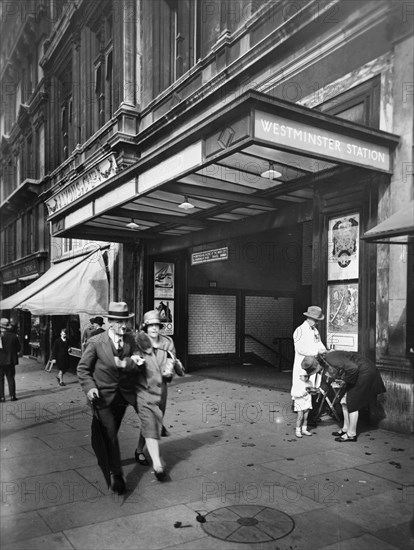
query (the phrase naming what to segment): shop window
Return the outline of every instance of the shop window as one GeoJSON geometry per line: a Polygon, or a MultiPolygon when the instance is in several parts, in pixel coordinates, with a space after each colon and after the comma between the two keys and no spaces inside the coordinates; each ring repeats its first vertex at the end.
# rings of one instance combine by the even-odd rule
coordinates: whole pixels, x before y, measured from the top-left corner
{"type": "Polygon", "coordinates": [[[380,78],[377,76],[362,84],[351,89],[346,92],[331,99],[316,107],[317,110],[354,122],[375,128],[379,128],[380,89],[380,78]]]}
{"type": "Polygon", "coordinates": [[[30,336],[29,341],[29,345],[31,349],[31,355],[35,357],[38,356],[41,344],[41,334],[40,317],[31,315],[31,319],[30,336]]]}

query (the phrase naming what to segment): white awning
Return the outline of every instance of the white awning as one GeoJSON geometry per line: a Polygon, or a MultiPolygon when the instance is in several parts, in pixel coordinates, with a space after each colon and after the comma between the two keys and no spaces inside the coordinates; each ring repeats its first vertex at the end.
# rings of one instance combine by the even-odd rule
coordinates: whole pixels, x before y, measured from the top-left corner
{"type": "Polygon", "coordinates": [[[33,315],[64,315],[84,313],[88,314],[101,315],[107,313],[108,303],[108,283],[106,269],[101,254],[94,251],[90,253],[53,264],[47,272],[31,284],[13,295],[0,302],[0,311],[15,309],[29,310],[33,315]]]}

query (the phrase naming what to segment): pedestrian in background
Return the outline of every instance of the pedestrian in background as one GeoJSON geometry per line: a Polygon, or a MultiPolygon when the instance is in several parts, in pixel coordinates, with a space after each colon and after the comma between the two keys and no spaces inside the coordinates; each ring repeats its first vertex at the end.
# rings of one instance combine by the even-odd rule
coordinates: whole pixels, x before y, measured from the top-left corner
{"type": "Polygon", "coordinates": [[[55,340],[52,349],[51,360],[52,364],[57,364],[58,372],[57,379],[60,387],[66,385],[63,380],[63,375],[69,370],[70,364],[70,346],[68,340],[67,334],[67,330],[64,328],[61,329],[59,338],[55,340]]]}
{"type": "Polygon", "coordinates": [[[87,342],[93,331],[94,331],[98,328],[95,324],[95,318],[90,318],[90,319],[87,325],[83,331],[81,341],[82,351],[85,347],[87,342]]]}
{"type": "Polygon", "coordinates": [[[11,401],[16,401],[15,366],[18,362],[18,355],[21,349],[21,345],[12,325],[8,318],[1,318],[0,325],[0,402],[5,402],[5,394],[4,379],[7,378],[9,393],[11,401]]]}
{"type": "MultiPolygon", "coordinates": [[[[304,375],[302,364],[304,358],[308,356],[316,357],[319,354],[326,352],[326,348],[322,342],[319,332],[316,326],[318,322],[324,319],[324,314],[319,306],[309,306],[306,312],[302,314],[307,318],[294,332],[293,336],[295,353],[292,377],[292,386],[296,385],[299,381],[299,376],[304,375]]],[[[310,411],[308,419],[308,426],[316,426],[316,415],[310,411]]],[[[320,381],[317,374],[313,374],[310,379],[314,387],[318,387],[320,381]]],[[[315,402],[315,397],[313,396],[311,401],[315,402]]]]}
{"type": "Polygon", "coordinates": [[[103,329],[104,321],[103,317],[99,316],[95,317],[96,318],[91,319],[95,328],[94,329],[90,334],[89,337],[95,336],[104,332],[106,332],[105,331],[104,327],[103,329]]]}

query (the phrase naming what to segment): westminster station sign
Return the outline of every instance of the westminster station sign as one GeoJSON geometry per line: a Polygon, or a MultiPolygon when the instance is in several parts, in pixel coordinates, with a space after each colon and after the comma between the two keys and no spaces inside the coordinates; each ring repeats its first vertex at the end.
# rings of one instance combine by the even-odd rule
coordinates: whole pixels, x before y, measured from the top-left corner
{"type": "Polygon", "coordinates": [[[391,168],[389,149],[384,146],[370,143],[361,139],[343,135],[321,128],[260,111],[255,111],[255,137],[264,141],[301,151],[312,153],[332,159],[359,165],[378,170],[389,172],[391,168]]]}

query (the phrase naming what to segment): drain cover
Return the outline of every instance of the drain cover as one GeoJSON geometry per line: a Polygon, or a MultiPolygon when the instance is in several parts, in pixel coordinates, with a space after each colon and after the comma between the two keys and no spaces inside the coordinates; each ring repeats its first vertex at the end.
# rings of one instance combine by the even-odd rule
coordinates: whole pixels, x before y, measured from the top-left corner
{"type": "Polygon", "coordinates": [[[205,515],[206,522],[201,525],[203,530],[208,534],[216,538],[230,542],[247,543],[262,543],[280,539],[288,535],[294,528],[294,522],[292,518],[286,514],[273,508],[257,505],[233,505],[215,510],[205,515]]]}

